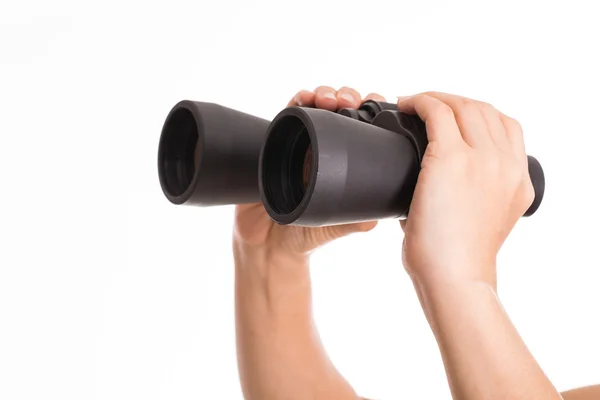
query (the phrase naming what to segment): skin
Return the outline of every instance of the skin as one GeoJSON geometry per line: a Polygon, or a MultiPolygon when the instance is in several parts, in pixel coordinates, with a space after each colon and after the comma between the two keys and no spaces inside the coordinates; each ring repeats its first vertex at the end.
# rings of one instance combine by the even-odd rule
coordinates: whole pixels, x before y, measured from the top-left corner
{"type": "MultiPolygon", "coordinates": [[[[496,255],[510,231],[532,202],[534,193],[529,177],[521,127],[517,121],[501,113],[488,104],[444,93],[430,92],[398,99],[399,111],[418,115],[426,123],[429,142],[411,207],[410,218],[400,224],[406,235],[402,246],[404,266],[412,280],[424,312],[438,343],[454,399],[547,399],[588,400],[600,398],[600,386],[580,389],[559,394],[533,358],[503,309],[496,293],[496,255]]],[[[237,205],[233,244],[235,262],[236,330],[240,382],[246,400],[360,399],[357,394],[331,363],[321,343],[312,318],[309,261],[311,252],[326,243],[353,233],[370,231],[377,222],[315,228],[276,225],[271,221],[261,204],[237,205]]],[[[355,90],[345,87],[338,90],[323,86],[313,91],[301,91],[287,104],[335,110],[346,107],[356,108],[366,99],[386,101],[376,93],[362,98],[355,90]]]]}

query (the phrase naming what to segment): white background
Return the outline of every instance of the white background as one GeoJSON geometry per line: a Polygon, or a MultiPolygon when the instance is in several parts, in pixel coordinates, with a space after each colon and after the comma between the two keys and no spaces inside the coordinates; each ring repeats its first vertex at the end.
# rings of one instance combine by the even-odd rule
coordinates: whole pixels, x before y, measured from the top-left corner
{"type": "MultiPolygon", "coordinates": [[[[542,161],[547,177],[546,199],[535,216],[519,223],[500,255],[500,297],[532,352],[559,390],[600,382],[600,350],[599,171],[599,27],[596,1],[512,1],[202,1],[0,1],[0,399],[241,399],[235,360],[233,312],[233,275],[230,243],[233,207],[204,209],[172,206],[162,195],[156,173],[156,150],[163,120],[172,105],[184,98],[218,103],[271,119],[298,90],[324,85],[356,87],[362,94],[378,91],[390,99],[426,90],[442,90],[489,101],[524,125],[528,152],[542,161]]],[[[438,351],[400,260],[401,233],[396,221],[385,221],[373,232],[347,238],[318,251],[313,260],[316,319],[330,356],[361,395],[381,399],[417,398],[428,399],[450,398],[438,351]]]]}

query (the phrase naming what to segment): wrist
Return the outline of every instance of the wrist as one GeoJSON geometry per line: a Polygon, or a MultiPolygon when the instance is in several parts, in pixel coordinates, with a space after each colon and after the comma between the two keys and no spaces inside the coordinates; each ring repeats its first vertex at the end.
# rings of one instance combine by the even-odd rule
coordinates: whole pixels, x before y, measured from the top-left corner
{"type": "Polygon", "coordinates": [[[487,295],[491,293],[496,297],[496,290],[493,284],[485,280],[471,279],[466,279],[451,277],[441,277],[437,279],[431,279],[423,280],[413,278],[413,283],[420,292],[423,298],[435,303],[444,301],[444,299],[465,298],[471,296],[487,295]]]}
{"type": "Polygon", "coordinates": [[[246,270],[250,270],[263,273],[268,273],[274,270],[282,271],[291,270],[302,268],[307,268],[309,263],[309,258],[308,254],[298,254],[286,251],[266,244],[256,245],[245,242],[234,238],[233,243],[233,252],[236,269],[246,270]]]}
{"type": "Polygon", "coordinates": [[[308,257],[278,250],[268,246],[259,246],[249,245],[234,240],[235,281],[237,295],[247,299],[252,298],[259,303],[267,305],[270,310],[274,311],[280,309],[284,312],[294,309],[305,309],[310,302],[311,284],[308,257]]]}
{"type": "Polygon", "coordinates": [[[478,302],[486,302],[490,300],[494,302],[498,302],[496,291],[495,277],[491,279],[473,275],[464,276],[453,274],[449,274],[437,273],[439,274],[419,275],[410,275],[422,307],[427,319],[435,333],[440,324],[440,320],[450,320],[456,317],[459,309],[462,309],[478,302]]]}
{"type": "Polygon", "coordinates": [[[436,290],[442,290],[446,287],[458,287],[471,284],[481,284],[490,286],[495,292],[497,285],[496,262],[495,257],[490,257],[483,259],[467,258],[453,259],[450,257],[443,260],[438,260],[427,262],[422,262],[428,258],[424,257],[416,262],[409,262],[405,259],[404,264],[413,282],[418,284],[431,291],[436,290]]]}

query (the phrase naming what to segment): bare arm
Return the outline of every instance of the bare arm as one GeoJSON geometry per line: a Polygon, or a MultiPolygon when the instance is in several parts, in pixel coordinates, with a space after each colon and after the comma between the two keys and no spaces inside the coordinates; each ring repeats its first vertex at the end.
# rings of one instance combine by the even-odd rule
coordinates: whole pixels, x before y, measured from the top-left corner
{"type": "MultiPolygon", "coordinates": [[[[308,264],[309,254],[318,247],[351,233],[369,231],[377,222],[371,222],[314,228],[276,225],[268,216],[261,204],[247,204],[236,207],[236,224],[234,234],[236,329],[239,374],[244,395],[247,400],[357,400],[355,392],[335,368],[323,348],[312,318],[310,277],[308,264]]],[[[345,87],[338,90],[322,85],[314,91],[299,91],[287,106],[301,105],[334,111],[340,108],[357,108],[363,99],[355,90],[345,87]]],[[[384,100],[380,95],[372,94],[364,99],[384,100]]]]}
{"type": "MultiPolygon", "coordinates": [[[[438,342],[447,372],[451,389],[456,399],[557,399],[561,398],[530,353],[503,308],[492,287],[479,283],[457,283],[440,281],[435,284],[430,283],[426,284],[415,283],[426,314],[438,342]]],[[[600,385],[571,390],[561,394],[563,400],[600,400],[600,385]]]]}
{"type": "Polygon", "coordinates": [[[354,391],[334,367],[323,348],[312,319],[310,279],[307,260],[279,255],[272,259],[263,251],[236,249],[236,317],[238,361],[241,382],[245,398],[249,400],[294,400],[319,399],[354,400],[359,399],[354,391]]]}
{"type": "MultiPolygon", "coordinates": [[[[492,287],[479,283],[466,283],[448,282],[440,280],[436,283],[415,283],[426,314],[438,341],[454,397],[458,399],[482,398],[489,399],[561,399],[530,353],[506,314],[492,287]]],[[[600,400],[600,385],[575,389],[562,393],[562,400],[600,400]]]]}
{"type": "Polygon", "coordinates": [[[400,99],[398,105],[401,111],[419,115],[426,124],[429,143],[422,165],[409,216],[405,226],[404,263],[410,275],[441,352],[453,398],[463,400],[537,399],[541,400],[562,399],[530,353],[503,308],[496,294],[496,256],[510,231],[533,202],[534,191],[529,173],[521,127],[517,121],[504,115],[490,105],[461,97],[437,92],[429,92],[400,99]]]}
{"type": "Polygon", "coordinates": [[[594,386],[584,387],[561,393],[564,400],[596,400],[600,399],[600,385],[596,385],[594,386]]]}
{"type": "Polygon", "coordinates": [[[505,312],[492,287],[478,282],[456,282],[440,281],[436,283],[423,283],[416,281],[415,285],[420,295],[424,309],[439,345],[454,399],[560,399],[559,395],[532,356],[505,312]]]}

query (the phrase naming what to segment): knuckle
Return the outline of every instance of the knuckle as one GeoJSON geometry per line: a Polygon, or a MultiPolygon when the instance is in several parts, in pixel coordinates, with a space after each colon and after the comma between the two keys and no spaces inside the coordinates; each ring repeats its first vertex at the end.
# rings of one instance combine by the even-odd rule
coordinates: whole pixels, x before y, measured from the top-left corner
{"type": "Polygon", "coordinates": [[[498,113],[498,111],[492,104],[485,102],[479,102],[479,106],[482,111],[486,113],[491,114],[498,113]]]}
{"type": "Polygon", "coordinates": [[[442,94],[438,91],[427,91],[420,94],[423,95],[431,97],[436,98],[437,98],[442,94]]]}
{"type": "Polygon", "coordinates": [[[427,155],[435,157],[439,156],[441,154],[442,148],[439,141],[433,141],[428,143],[426,149],[425,153],[426,157],[427,155]]]}
{"type": "Polygon", "coordinates": [[[512,117],[504,116],[504,122],[506,126],[508,131],[513,134],[522,135],[523,130],[520,122],[512,117]]]}
{"type": "Polygon", "coordinates": [[[477,103],[477,102],[471,99],[465,98],[459,98],[457,101],[457,107],[460,113],[479,113],[480,111],[480,107],[477,103]]]}
{"type": "Polygon", "coordinates": [[[476,106],[476,102],[473,100],[469,98],[465,97],[458,97],[457,100],[456,99],[458,105],[462,107],[471,107],[476,106]]]}
{"type": "Polygon", "coordinates": [[[446,104],[441,102],[437,102],[432,108],[432,113],[435,117],[446,118],[450,117],[454,118],[454,113],[451,107],[446,104]]]}

